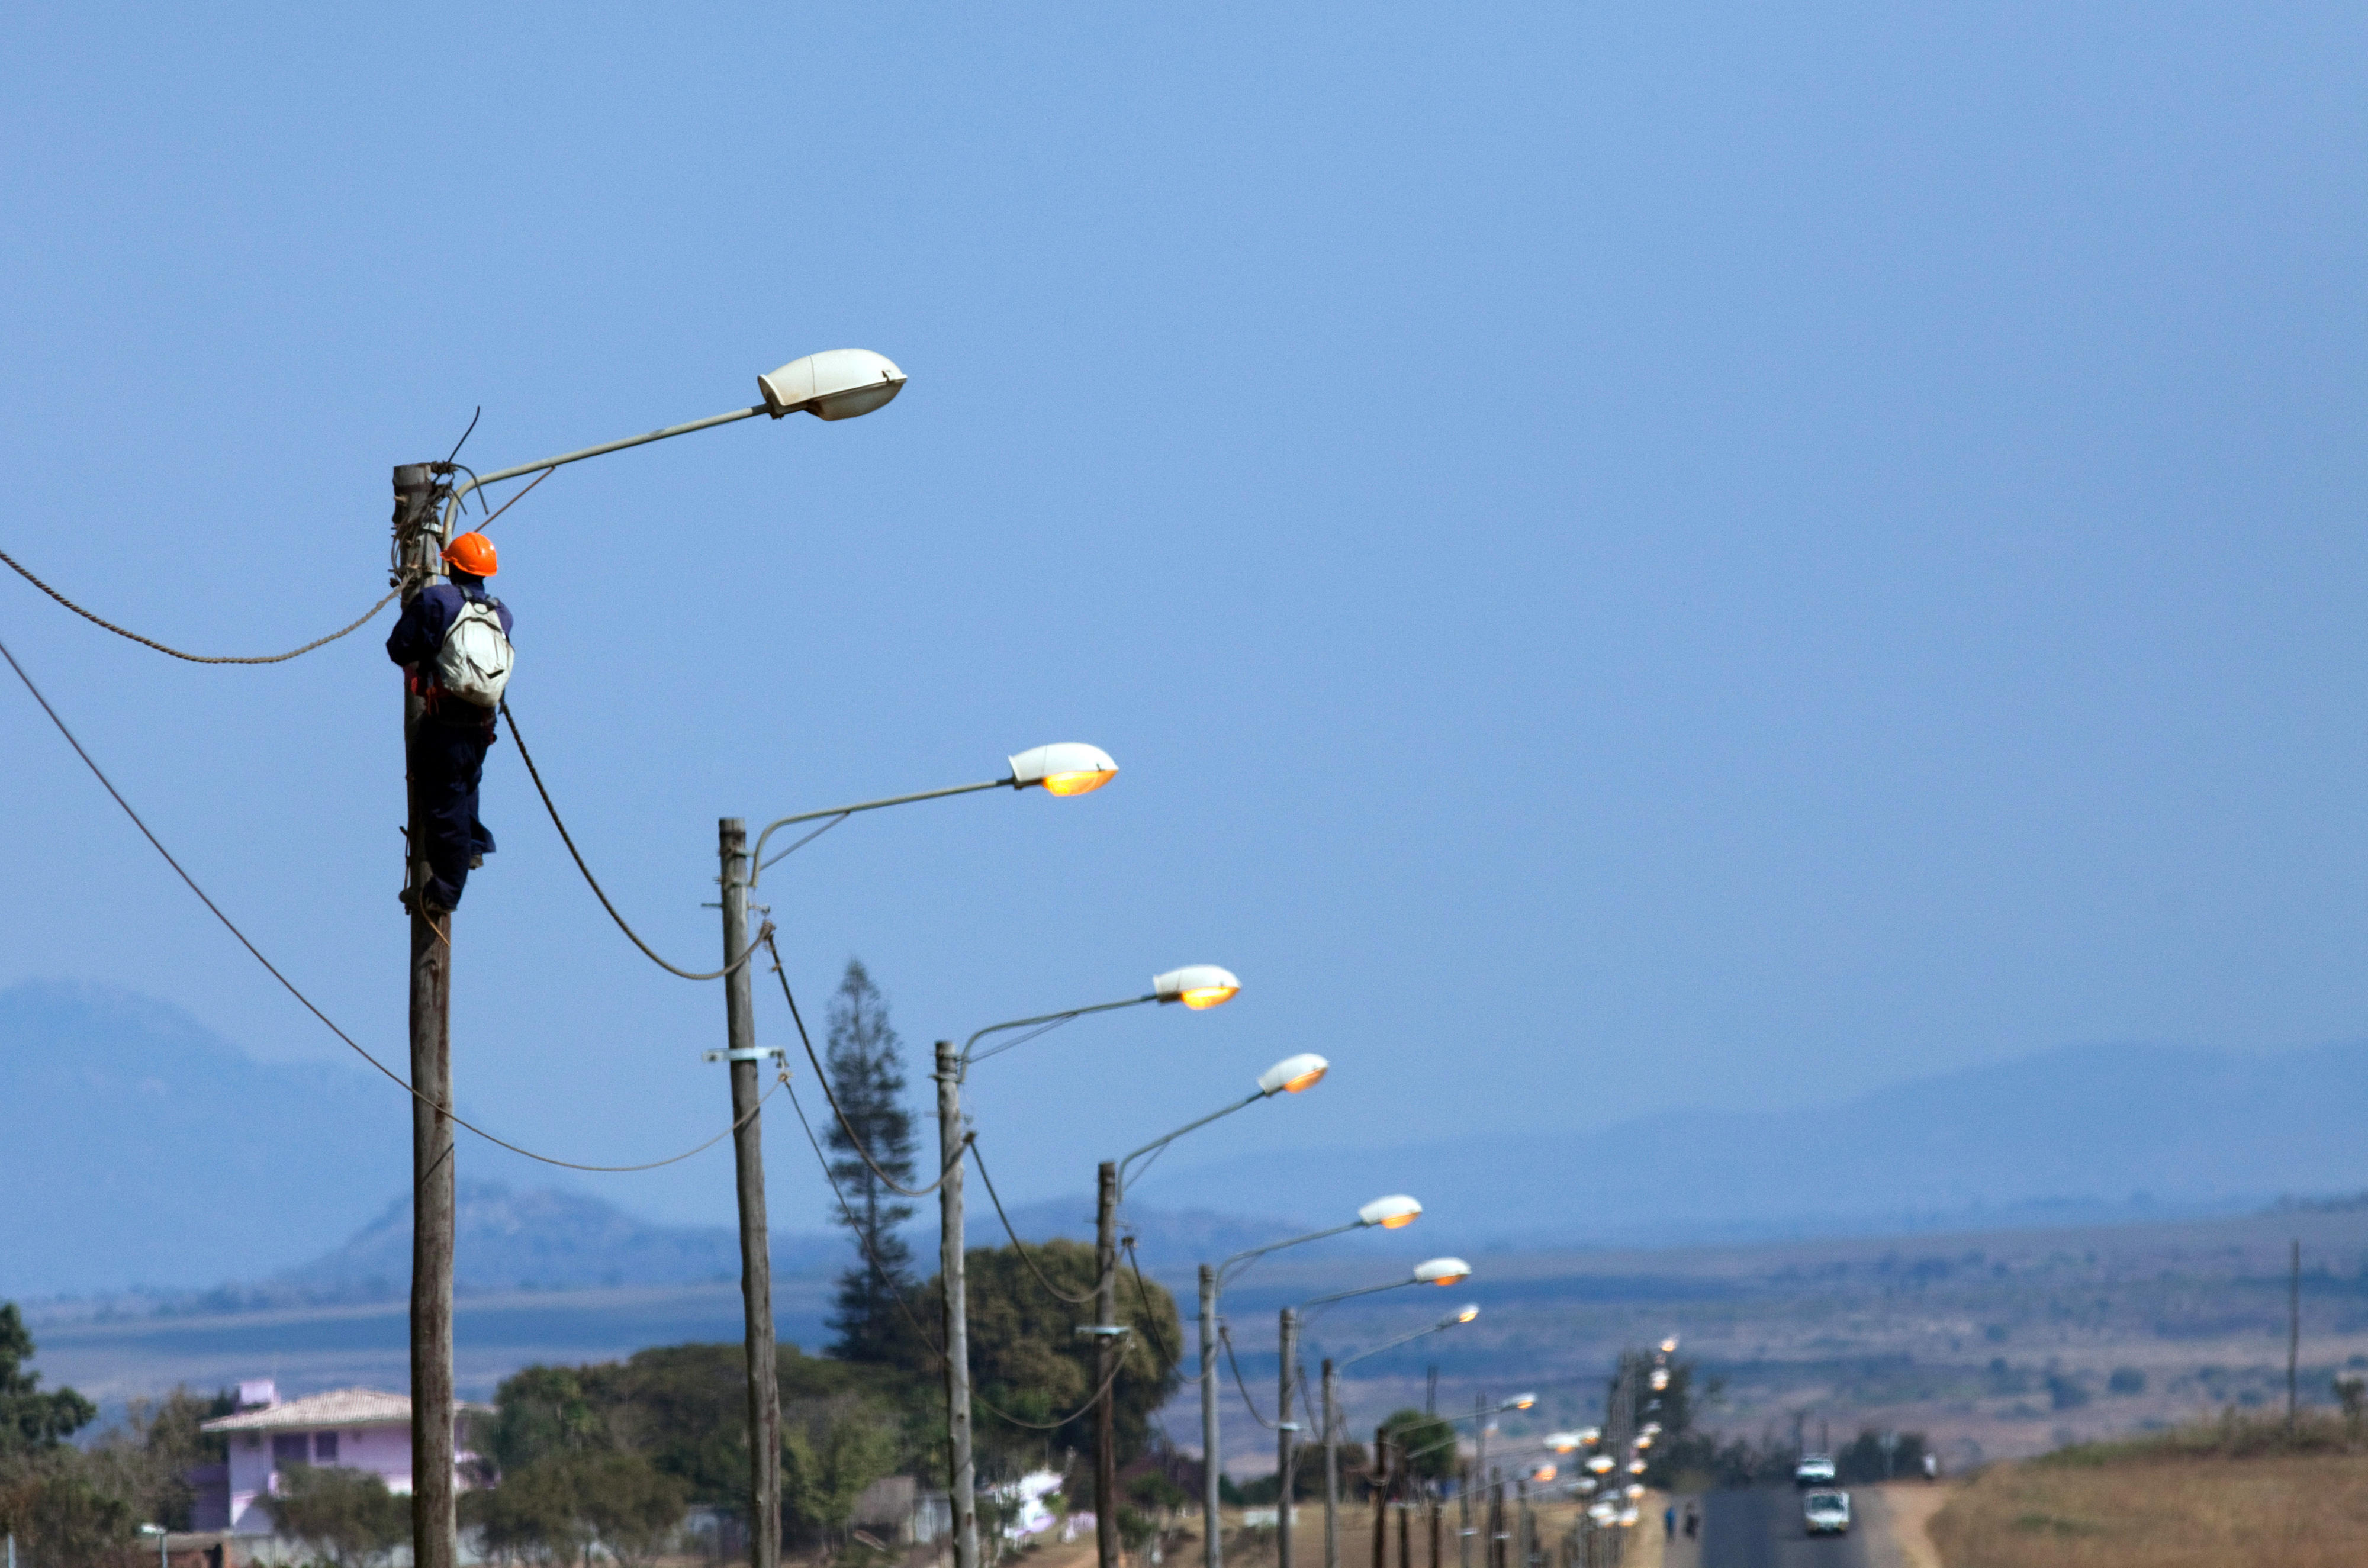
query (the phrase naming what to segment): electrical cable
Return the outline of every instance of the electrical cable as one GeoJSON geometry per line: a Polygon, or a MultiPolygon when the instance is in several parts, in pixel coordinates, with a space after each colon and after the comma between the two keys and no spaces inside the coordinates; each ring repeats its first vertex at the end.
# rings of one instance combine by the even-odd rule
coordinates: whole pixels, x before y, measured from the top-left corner
{"type": "Polygon", "coordinates": [[[942,1346],[926,1328],[905,1297],[901,1283],[876,1256],[865,1228],[857,1221],[814,1132],[792,1085],[789,1090],[790,1098],[846,1222],[878,1278],[888,1288],[916,1335],[942,1365],[946,1356],[942,1346]]]}
{"type": "Polygon", "coordinates": [[[935,1192],[959,1165],[962,1157],[960,1150],[940,1172],[939,1177],[923,1188],[914,1189],[902,1186],[875,1162],[837,1100],[827,1073],[814,1048],[789,984],[770,923],[767,922],[757,938],[773,955],[773,968],[791,1010],[801,1041],[840,1126],[853,1148],[879,1181],[902,1197],[921,1198],[935,1192]]]}
{"type": "Polygon", "coordinates": [[[642,952],[661,968],[686,980],[703,982],[723,978],[748,963],[755,956],[757,944],[771,928],[768,922],[757,941],[751,941],[739,960],[715,971],[696,972],[676,966],[657,954],[625,921],[595,878],[561,818],[504,698],[496,699],[503,719],[507,722],[515,744],[552,823],[583,877],[615,924],[642,952]]]}
{"type": "Polygon", "coordinates": [[[541,1154],[503,1139],[462,1119],[449,1107],[432,1101],[347,1035],[302,991],[251,941],[171,854],[90,756],[5,644],[0,642],[0,653],[73,749],[165,861],[217,919],[279,985],[342,1042],[411,1096],[485,1141],[529,1159],[564,1168],[596,1173],[628,1173],[655,1169],[690,1158],[736,1131],[747,1119],[744,1117],[718,1134],[683,1153],[643,1164],[618,1165],[586,1165],[541,1154]]]}
{"type": "Polygon", "coordinates": [[[1121,1242],[1135,1279],[1146,1323],[1150,1329],[1156,1346],[1167,1364],[1162,1378],[1180,1365],[1180,1350],[1172,1353],[1167,1347],[1165,1337],[1140,1267],[1134,1236],[1129,1235],[1121,1242]]]}
{"type": "Polygon", "coordinates": [[[0,551],[0,560],[63,607],[104,629],[158,652],[187,662],[210,665],[266,665],[286,662],[344,637],[359,629],[399,596],[402,590],[399,585],[345,627],[286,653],[265,656],[213,656],[199,655],[177,650],[104,619],[63,596],[5,551],[0,551]]]}
{"type": "Polygon", "coordinates": [[[1011,1241],[1015,1250],[1047,1293],[1066,1304],[1083,1306],[1094,1304],[1095,1293],[1070,1295],[1053,1285],[1031,1258],[1004,1210],[973,1134],[966,1142],[972,1158],[976,1163],[996,1213],[1011,1241]]]}
{"type": "MultiPolygon", "coordinates": [[[[942,1366],[947,1354],[941,1343],[924,1327],[898,1281],[882,1267],[833,1175],[830,1165],[792,1087],[789,1096],[848,1228],[855,1233],[860,1247],[876,1273],[889,1288],[908,1323],[942,1366]]],[[[1044,1431],[1057,1430],[1093,1410],[1116,1380],[1124,1364],[1121,1357],[1099,1389],[1083,1407],[1052,1423],[1032,1422],[1002,1410],[973,1389],[972,1403],[1014,1426],[1044,1431]]]]}
{"type": "Polygon", "coordinates": [[[1254,1419],[1262,1426],[1269,1430],[1275,1429],[1275,1423],[1269,1421],[1259,1414],[1240,1370],[1230,1336],[1230,1326],[1220,1322],[1218,1332],[1229,1365],[1232,1369],[1241,1396],[1254,1419]]]}

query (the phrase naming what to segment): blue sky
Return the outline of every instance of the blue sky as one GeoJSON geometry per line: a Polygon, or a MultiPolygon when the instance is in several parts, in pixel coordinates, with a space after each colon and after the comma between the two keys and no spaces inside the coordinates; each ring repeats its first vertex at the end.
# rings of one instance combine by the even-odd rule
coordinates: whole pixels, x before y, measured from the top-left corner
{"type": "MultiPolygon", "coordinates": [[[[2362,1031],[2362,445],[2368,25],[2355,6],[2117,6],[937,8],[19,10],[0,50],[0,436],[14,478],[5,548],[105,615],[196,650],[274,651],[340,624],[382,591],[390,464],[441,457],[482,403],[465,459],[495,467],[755,401],[754,375],[813,348],[873,347],[912,376],[897,403],[853,424],[752,422],[564,471],[501,521],[502,591],[518,615],[518,714],[596,868],[677,962],[713,962],[713,823],[994,776],[1007,752],[1051,739],[1096,741],[1125,772],[1087,800],[973,796],[850,824],[777,871],[773,911],[814,1013],[850,952],[871,965],[912,1047],[999,1018],[1126,994],[1173,963],[1224,962],[1247,982],[1232,1007],[1083,1023],[980,1071],[980,1131],[1017,1198],[1082,1189],[1092,1165],[1234,1094],[1273,1058],[1313,1048],[1338,1063],[1319,1091],[1207,1133],[1196,1160],[1276,1137],[1352,1151],[1486,1129],[1576,1131],[1662,1106],[1770,1106],[2090,1040],[2272,1049],[2362,1031]]],[[[348,1029],[399,1055],[404,1009],[397,681],[370,631],[271,670],[193,669],[112,639],[0,580],[0,631],[190,867],[348,1029]]],[[[654,1157],[721,1125],[721,996],[644,964],[578,883],[504,741],[484,803],[503,846],[461,911],[455,1053],[464,1108],[525,1142],[596,1162],[654,1157]]],[[[99,979],[167,997],[268,1059],[335,1050],[175,885],[22,699],[0,699],[0,874],[10,892],[0,976],[99,979]]],[[[717,1156],[599,1190],[666,1218],[727,1217],[729,1165],[717,1156]]],[[[822,1221],[812,1161],[775,1119],[776,1222],[822,1221]]],[[[469,1151],[475,1175],[535,1179],[507,1155],[469,1151]]],[[[1376,1155],[1376,1191],[1421,1184],[1376,1155]]]]}

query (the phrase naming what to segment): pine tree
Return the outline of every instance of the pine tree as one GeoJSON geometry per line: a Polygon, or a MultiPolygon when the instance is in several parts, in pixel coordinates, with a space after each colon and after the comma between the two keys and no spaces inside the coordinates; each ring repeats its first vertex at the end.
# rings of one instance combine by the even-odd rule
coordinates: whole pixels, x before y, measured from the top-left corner
{"type": "Polygon", "coordinates": [[[901,1101],[906,1085],[900,1040],[889,1020],[887,1005],[859,959],[851,959],[830,1005],[826,1061],[832,1090],[847,1125],[833,1118],[828,1142],[836,1155],[829,1169],[848,1206],[837,1218],[856,1234],[860,1257],[839,1278],[831,1326],[837,1336],[830,1352],[840,1359],[869,1362],[894,1360],[907,1347],[910,1333],[902,1323],[897,1291],[910,1298],[915,1289],[909,1247],[896,1231],[916,1210],[897,1198],[872,1167],[904,1186],[913,1185],[913,1119],[901,1101]]]}

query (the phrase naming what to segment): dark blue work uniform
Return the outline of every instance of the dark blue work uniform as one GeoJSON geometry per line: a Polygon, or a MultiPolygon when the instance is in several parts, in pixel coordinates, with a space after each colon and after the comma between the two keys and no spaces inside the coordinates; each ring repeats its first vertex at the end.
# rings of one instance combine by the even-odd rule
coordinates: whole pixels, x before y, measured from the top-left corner
{"type": "Polygon", "coordinates": [[[466,599],[493,604],[506,637],[513,626],[512,612],[483,589],[482,580],[457,574],[454,581],[429,585],[407,606],[385,644],[390,659],[407,669],[414,687],[427,699],[427,713],[414,729],[406,760],[408,778],[417,798],[430,875],[424,890],[431,910],[450,910],[460,902],[472,859],[495,852],[495,838],[477,817],[478,797],[484,756],[495,735],[495,711],[444,693],[435,685],[435,662],[446,634],[466,599]]]}

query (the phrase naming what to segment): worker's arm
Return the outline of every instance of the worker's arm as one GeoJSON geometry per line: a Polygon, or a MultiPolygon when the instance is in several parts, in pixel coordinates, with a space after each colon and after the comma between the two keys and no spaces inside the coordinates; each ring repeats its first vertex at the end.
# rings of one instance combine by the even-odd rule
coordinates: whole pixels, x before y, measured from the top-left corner
{"type": "Polygon", "coordinates": [[[406,606],[387,641],[386,651],[392,661],[407,667],[433,662],[450,621],[450,609],[445,601],[451,590],[438,584],[420,593],[406,606]]]}

